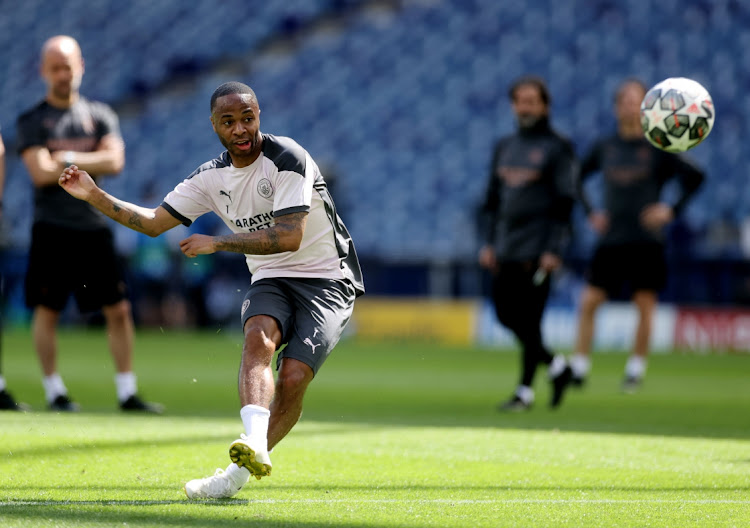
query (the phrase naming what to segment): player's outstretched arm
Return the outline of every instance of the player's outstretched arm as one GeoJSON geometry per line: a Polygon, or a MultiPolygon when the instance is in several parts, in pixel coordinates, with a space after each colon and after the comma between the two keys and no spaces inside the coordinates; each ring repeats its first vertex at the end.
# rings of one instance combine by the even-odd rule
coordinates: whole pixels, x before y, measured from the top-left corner
{"type": "Polygon", "coordinates": [[[87,202],[107,216],[121,224],[134,230],[154,237],[180,224],[180,222],[160,206],[154,209],[145,208],[117,199],[99,188],[87,172],[79,170],[77,166],[73,165],[64,170],[59,179],[59,185],[74,197],[87,202]]]}
{"type": "Polygon", "coordinates": [[[78,168],[97,175],[117,175],[123,170],[125,163],[125,149],[123,139],[116,134],[108,134],[102,137],[96,150],[89,152],[56,151],[51,154],[52,159],[64,166],[69,163],[75,164],[78,168]]]}
{"type": "Polygon", "coordinates": [[[261,255],[273,254],[298,250],[304,234],[308,212],[299,212],[276,217],[274,225],[268,228],[248,233],[236,233],[229,235],[213,236],[194,234],[180,242],[180,248],[187,257],[194,257],[200,254],[209,254],[219,251],[227,251],[246,254],[261,255]]]}

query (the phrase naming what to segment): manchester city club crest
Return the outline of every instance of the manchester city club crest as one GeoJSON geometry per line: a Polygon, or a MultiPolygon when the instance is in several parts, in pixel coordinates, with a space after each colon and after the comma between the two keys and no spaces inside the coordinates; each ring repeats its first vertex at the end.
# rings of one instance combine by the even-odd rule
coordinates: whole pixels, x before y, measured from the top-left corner
{"type": "Polygon", "coordinates": [[[270,198],[273,194],[274,191],[271,183],[269,179],[263,177],[258,183],[257,190],[260,195],[265,198],[270,198]]]}

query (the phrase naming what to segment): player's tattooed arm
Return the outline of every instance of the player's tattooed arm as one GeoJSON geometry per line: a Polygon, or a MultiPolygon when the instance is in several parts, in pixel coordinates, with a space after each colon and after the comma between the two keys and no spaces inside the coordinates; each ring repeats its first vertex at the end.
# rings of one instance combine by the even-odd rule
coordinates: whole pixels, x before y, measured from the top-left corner
{"type": "Polygon", "coordinates": [[[58,181],[59,185],[75,198],[85,201],[110,218],[127,227],[153,237],[158,235],[180,224],[180,220],[171,215],[166,209],[160,206],[154,209],[145,208],[116,198],[99,188],[87,172],[79,169],[76,165],[72,165],[64,170],[58,181]]]}
{"type": "Polygon", "coordinates": [[[161,207],[151,209],[121,200],[99,189],[97,192],[92,192],[87,201],[97,209],[113,220],[124,226],[141,233],[154,237],[181,223],[161,207]]]}
{"type": "MultiPolygon", "coordinates": [[[[144,227],[142,222],[141,217],[137,211],[128,211],[130,215],[127,221],[127,225],[142,232],[144,231],[144,227]]],[[[113,201],[112,206],[112,211],[116,214],[123,210],[123,207],[115,201],[113,201]]]]}
{"type": "Polygon", "coordinates": [[[289,251],[295,251],[299,248],[305,229],[308,212],[298,212],[276,217],[274,226],[249,233],[236,233],[229,235],[214,237],[214,246],[217,251],[227,251],[248,254],[254,254],[258,255],[279,253],[289,251]]]}

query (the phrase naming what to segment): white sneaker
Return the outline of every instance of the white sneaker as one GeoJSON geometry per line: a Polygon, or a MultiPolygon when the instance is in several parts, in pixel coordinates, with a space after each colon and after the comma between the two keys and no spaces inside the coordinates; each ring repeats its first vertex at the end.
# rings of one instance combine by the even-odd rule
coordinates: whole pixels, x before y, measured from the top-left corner
{"type": "Polygon", "coordinates": [[[245,467],[257,480],[264,476],[270,476],[272,468],[272,464],[268,452],[264,450],[257,450],[249,445],[247,436],[242,434],[240,438],[232,443],[229,449],[229,454],[231,461],[241,467],[245,467]]]}
{"type": "Polygon", "coordinates": [[[211,499],[224,498],[228,498],[233,496],[241,490],[243,484],[237,485],[224,470],[218,468],[213,476],[192,480],[186,483],[183,489],[189,499],[200,499],[207,498],[211,499]]]}

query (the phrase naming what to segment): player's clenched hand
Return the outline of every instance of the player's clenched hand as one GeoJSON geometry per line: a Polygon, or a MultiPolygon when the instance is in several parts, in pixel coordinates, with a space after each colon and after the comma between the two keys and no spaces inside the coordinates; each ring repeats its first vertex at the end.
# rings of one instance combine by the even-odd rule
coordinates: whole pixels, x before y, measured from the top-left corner
{"type": "Polygon", "coordinates": [[[202,254],[211,254],[215,252],[214,239],[212,236],[198,234],[194,234],[180,242],[180,249],[186,256],[192,258],[202,254]]]}
{"type": "Polygon", "coordinates": [[[59,185],[65,189],[70,194],[76,198],[86,201],[90,195],[97,187],[93,180],[87,172],[79,169],[76,165],[72,165],[63,171],[58,181],[59,185]]]}

